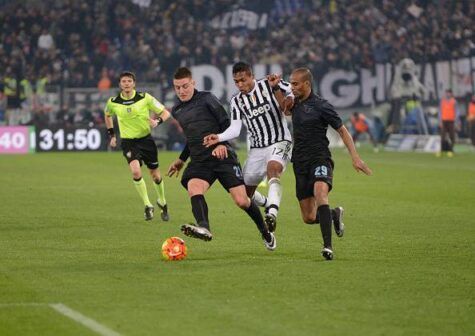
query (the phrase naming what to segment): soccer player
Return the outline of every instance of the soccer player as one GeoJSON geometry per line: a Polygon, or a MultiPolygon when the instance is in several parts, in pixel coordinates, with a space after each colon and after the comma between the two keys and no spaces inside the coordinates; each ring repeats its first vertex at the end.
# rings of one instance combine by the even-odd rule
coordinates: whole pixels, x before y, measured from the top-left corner
{"type": "Polygon", "coordinates": [[[160,174],[157,147],[151,135],[151,129],[158,126],[170,117],[170,113],[159,101],[149,94],[135,91],[136,79],[134,73],[126,71],[120,74],[119,81],[120,93],[115,97],[111,97],[108,101],[105,108],[105,119],[111,147],[116,147],[117,141],[113,126],[113,115],[117,116],[121,139],[121,146],[124,156],[128,163],[133,179],[135,187],[145,206],[144,215],[146,221],[154,218],[154,208],[149,199],[145,182],[142,177],[141,167],[143,163],[148,167],[157,195],[157,205],[161,211],[161,218],[165,221],[169,220],[168,209],[165,196],[164,185],[160,174]],[[150,112],[155,112],[152,119],[150,112]]]}
{"type": "Polygon", "coordinates": [[[244,180],[248,196],[253,197],[259,205],[266,207],[265,222],[271,232],[275,232],[277,221],[276,221],[282,194],[280,178],[290,158],[292,144],[290,132],[288,128],[286,119],[281,111],[280,106],[285,98],[293,99],[289,83],[282,81],[280,76],[274,74],[259,80],[255,79],[250,64],[239,62],[233,65],[232,71],[235,84],[240,92],[231,98],[231,125],[221,133],[208,135],[204,140],[206,147],[238,137],[244,122],[248,130],[250,147],[243,171],[244,180]],[[267,177],[269,189],[267,198],[256,191],[257,186],[267,177]]]}
{"type": "Polygon", "coordinates": [[[168,172],[169,176],[178,175],[188,157],[192,157],[184,172],[181,182],[188,192],[191,201],[192,211],[196,221],[196,225],[184,224],[181,228],[185,235],[207,241],[212,239],[208,216],[208,207],[204,195],[217,178],[221,184],[230,194],[236,205],[243,209],[255,223],[261,235],[268,250],[274,250],[276,246],[276,240],[274,236],[267,228],[258,206],[247,196],[245,188],[240,164],[234,150],[225,142],[208,147],[203,144],[203,140],[207,135],[220,133],[226,129],[230,123],[228,115],[216,97],[209,93],[195,90],[195,82],[189,69],[183,66],[175,71],[173,82],[174,88],[180,102],[172,110],[172,115],[178,121],[184,132],[187,144],[180,157],[171,164],[168,172]]]}
{"type": "MultiPolygon", "coordinates": [[[[329,141],[326,134],[329,125],[337,131],[342,139],[351,157],[353,165],[356,171],[371,175],[372,171],[361,159],[356,151],[354,143],[350,134],[331,104],[313,92],[312,87],[313,78],[309,68],[298,68],[293,71],[290,78],[291,89],[295,97],[295,103],[290,112],[292,116],[294,145],[292,155],[293,166],[296,182],[296,194],[299,201],[303,221],[309,225],[319,221],[323,240],[322,256],[327,260],[333,259],[332,236],[331,230],[332,216],[329,205],[328,196],[332,188],[334,163],[329,148],[329,141]]],[[[339,235],[340,227],[334,221],[336,234],[339,235]]]]}
{"type": "MultiPolygon", "coordinates": [[[[255,199],[256,203],[266,208],[265,222],[271,232],[275,231],[277,223],[277,216],[282,195],[282,190],[280,178],[290,159],[292,144],[291,136],[286,120],[282,111],[293,104],[293,96],[289,83],[282,80],[280,76],[274,74],[259,80],[255,79],[250,64],[239,62],[233,65],[233,77],[236,87],[241,91],[231,99],[231,126],[220,134],[211,134],[204,139],[205,145],[210,146],[222,141],[226,141],[238,137],[244,121],[249,133],[250,147],[243,171],[247,194],[255,199]],[[256,189],[265,177],[269,188],[267,197],[263,196],[256,189]]],[[[332,210],[332,217],[338,226],[345,227],[342,223],[343,207],[338,207],[332,210]]]]}

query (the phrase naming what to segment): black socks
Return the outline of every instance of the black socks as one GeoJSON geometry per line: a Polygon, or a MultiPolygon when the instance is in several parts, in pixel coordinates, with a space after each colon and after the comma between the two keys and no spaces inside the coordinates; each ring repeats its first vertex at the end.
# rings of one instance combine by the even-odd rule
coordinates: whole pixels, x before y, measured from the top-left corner
{"type": "Polygon", "coordinates": [[[259,231],[262,235],[264,239],[269,242],[272,239],[268,230],[265,224],[261,213],[257,205],[254,201],[251,200],[251,203],[249,208],[244,210],[246,211],[246,212],[251,218],[255,223],[259,231]]]}
{"type": "Polygon", "coordinates": [[[318,217],[320,224],[321,231],[323,240],[324,246],[325,247],[331,248],[332,246],[331,232],[332,218],[331,211],[329,205],[322,205],[317,208],[318,213],[318,217]]]}
{"type": "Polygon", "coordinates": [[[192,211],[198,226],[203,227],[209,230],[208,209],[208,208],[204,195],[196,195],[191,197],[191,199],[192,211]]]}

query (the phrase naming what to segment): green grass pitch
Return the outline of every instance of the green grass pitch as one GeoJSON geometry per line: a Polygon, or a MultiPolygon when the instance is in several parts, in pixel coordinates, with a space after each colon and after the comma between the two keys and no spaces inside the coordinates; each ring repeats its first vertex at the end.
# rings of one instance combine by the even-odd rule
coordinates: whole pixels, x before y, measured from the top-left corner
{"type": "MultiPolygon", "coordinates": [[[[0,157],[0,335],[98,335],[94,331],[44,305],[19,305],[23,303],[61,303],[122,335],[475,335],[475,155],[468,153],[439,158],[429,154],[373,152],[361,149],[362,157],[374,171],[372,178],[353,172],[349,156],[341,149],[335,149],[334,154],[336,165],[333,191],[330,196],[330,205],[345,207],[346,235],[339,240],[334,234],[335,261],[327,262],[320,256],[321,238],[319,226],[303,225],[295,196],[293,172],[290,166],[283,178],[284,192],[277,228],[278,248],[273,253],[266,250],[255,227],[217,183],[207,195],[214,240],[208,243],[185,237],[189,252],[187,259],[179,262],[161,261],[160,245],[168,236],[181,235],[179,225],[192,221],[190,202],[178,179],[165,178],[171,221],[161,222],[158,215],[151,223],[143,220],[143,207],[133,186],[128,169],[120,153],[56,153],[0,157]]],[[[164,171],[178,153],[162,152],[159,159],[164,171]]],[[[146,176],[150,196],[155,197],[150,178],[146,176]]]]}

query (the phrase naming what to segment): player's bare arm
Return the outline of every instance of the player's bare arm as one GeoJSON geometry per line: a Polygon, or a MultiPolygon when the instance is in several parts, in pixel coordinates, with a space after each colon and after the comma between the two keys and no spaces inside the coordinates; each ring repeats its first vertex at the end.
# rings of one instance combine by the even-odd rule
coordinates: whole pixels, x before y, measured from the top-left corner
{"type": "Polygon", "coordinates": [[[367,175],[372,175],[372,171],[366,164],[359,156],[356,149],[350,133],[343,124],[337,131],[342,139],[351,156],[354,169],[358,172],[362,172],[367,175]]]}
{"type": "Polygon", "coordinates": [[[174,174],[177,178],[179,175],[180,170],[183,168],[185,162],[184,161],[180,159],[176,159],[169,167],[168,171],[167,172],[167,176],[172,177],[174,174]]]}
{"type": "Polygon", "coordinates": [[[112,148],[116,147],[117,143],[117,140],[114,132],[113,125],[113,121],[112,116],[110,116],[106,111],[105,116],[105,121],[106,127],[108,131],[108,136],[109,134],[110,140],[109,144],[112,148]]]}

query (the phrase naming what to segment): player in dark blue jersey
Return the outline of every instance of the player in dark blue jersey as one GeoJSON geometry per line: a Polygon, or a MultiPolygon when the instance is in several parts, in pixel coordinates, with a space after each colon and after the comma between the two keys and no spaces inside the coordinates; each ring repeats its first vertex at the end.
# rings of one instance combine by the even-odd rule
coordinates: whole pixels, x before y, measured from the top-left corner
{"type": "MultiPolygon", "coordinates": [[[[350,154],[354,168],[359,172],[371,175],[371,170],[360,158],[355,148],[351,135],[343,124],[341,119],[330,103],[314,93],[312,89],[312,74],[308,68],[298,68],[292,72],[290,79],[291,88],[295,98],[295,103],[290,112],[292,116],[294,145],[292,155],[292,159],[296,183],[296,194],[299,201],[302,217],[305,223],[310,224],[320,222],[321,231],[324,245],[322,251],[322,256],[328,260],[333,259],[332,236],[331,232],[332,214],[329,206],[328,195],[332,188],[334,163],[329,148],[329,141],[326,135],[329,125],[338,132],[350,154]]],[[[335,225],[337,236],[341,232],[342,228],[335,225]]]]}
{"type": "Polygon", "coordinates": [[[207,241],[212,239],[208,216],[208,207],[204,195],[213,183],[218,179],[221,184],[230,194],[235,203],[249,215],[255,223],[261,235],[268,250],[274,250],[276,246],[276,240],[273,234],[268,230],[258,207],[246,194],[241,167],[236,154],[226,141],[209,147],[203,146],[203,138],[211,134],[217,134],[225,130],[230,124],[230,119],[218,99],[209,92],[197,91],[191,72],[188,68],[182,67],[175,72],[173,83],[179,102],[172,110],[172,115],[179,123],[182,128],[186,138],[186,146],[179,158],[172,163],[168,172],[169,176],[178,175],[188,157],[192,158],[182,175],[182,185],[186,188],[191,199],[192,211],[196,221],[196,225],[184,224],[181,229],[185,235],[207,241]]]}

